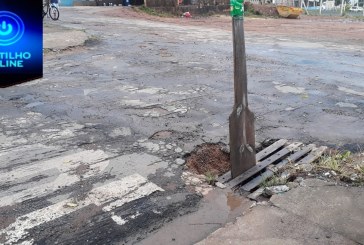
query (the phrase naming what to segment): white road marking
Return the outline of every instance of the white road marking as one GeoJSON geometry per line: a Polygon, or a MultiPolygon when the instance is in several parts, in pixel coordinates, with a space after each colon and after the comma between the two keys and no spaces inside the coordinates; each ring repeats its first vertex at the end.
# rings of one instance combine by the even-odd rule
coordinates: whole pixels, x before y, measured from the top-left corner
{"type": "Polygon", "coordinates": [[[88,151],[84,151],[64,156],[53,158],[49,160],[44,161],[33,164],[29,164],[16,168],[9,172],[0,173],[0,184],[6,182],[13,182],[26,177],[35,176],[40,172],[55,168],[59,169],[60,172],[65,173],[70,171],[78,167],[81,163],[90,164],[96,164],[96,166],[90,168],[96,168],[100,166],[99,164],[97,165],[97,163],[106,159],[109,157],[104,151],[100,150],[94,151],[90,150],[88,151]]]}
{"type": "Polygon", "coordinates": [[[84,163],[87,167],[87,171],[82,175],[84,180],[105,170],[109,164],[109,160],[105,160],[110,156],[101,150],[96,151],[84,151],[66,156],[58,157],[31,165],[28,165],[20,168],[16,168],[12,171],[3,173],[0,173],[0,186],[4,182],[10,181],[13,182],[21,180],[25,181],[38,175],[44,171],[52,169],[58,169],[60,173],[53,181],[30,188],[25,187],[21,192],[11,190],[0,192],[0,199],[1,197],[0,207],[16,204],[36,197],[40,197],[76,183],[80,180],[79,176],[71,172],[84,163]]]}
{"type": "Polygon", "coordinates": [[[123,225],[127,223],[130,220],[136,219],[137,217],[141,215],[141,212],[140,214],[138,210],[136,213],[136,214],[129,216],[128,219],[124,219],[119,216],[115,215],[111,215],[113,216],[111,217],[115,223],[119,225],[123,225]]]}
{"type": "MultiPolygon", "coordinates": [[[[50,146],[37,143],[35,144],[27,145],[23,145],[11,148],[12,149],[1,149],[1,146],[0,149],[0,163],[1,167],[8,167],[14,164],[14,162],[17,163],[22,163],[27,160],[34,158],[35,155],[43,155],[52,152],[58,152],[59,148],[55,146],[50,146]]],[[[0,142],[4,142],[8,140],[8,138],[4,136],[3,140],[0,132],[0,142]]]]}
{"type": "MultiPolygon", "coordinates": [[[[92,204],[99,206],[106,204],[104,203],[113,202],[101,210],[106,211],[110,211],[117,207],[119,207],[126,203],[149,195],[156,191],[165,191],[138,174],[133,174],[120,180],[109,183],[91,190],[83,201],[80,201],[76,207],[69,207],[66,203],[74,203],[74,199],[69,199],[35,211],[17,218],[15,222],[0,232],[0,236],[5,234],[6,244],[13,244],[28,236],[28,230],[66,215],[92,204]]],[[[116,223],[115,219],[121,224],[121,218],[119,219],[114,217],[113,219],[116,223]]]]}
{"type": "Polygon", "coordinates": [[[12,205],[23,202],[23,201],[38,197],[38,198],[43,196],[49,193],[51,193],[61,188],[72,185],[72,184],[76,183],[80,180],[78,176],[65,174],[60,174],[55,180],[49,183],[44,184],[36,186],[35,187],[26,189],[20,192],[7,191],[0,193],[1,200],[0,207],[9,206],[7,205],[12,205]]]}
{"type": "Polygon", "coordinates": [[[123,224],[127,223],[127,220],[123,219],[120,217],[116,215],[114,215],[110,218],[114,219],[112,220],[115,221],[116,224],[121,225],[125,225],[123,224]]]}
{"type": "MultiPolygon", "coordinates": [[[[148,182],[150,183],[145,183],[143,186],[143,188],[139,188],[127,195],[122,199],[117,200],[104,207],[103,208],[102,210],[106,212],[110,211],[115,208],[124,205],[124,204],[134,200],[139,199],[139,197],[143,197],[148,195],[152,193],[150,191],[156,188],[156,185],[152,183],[148,182]]],[[[163,189],[160,189],[158,186],[159,190],[161,190],[163,189]]]]}

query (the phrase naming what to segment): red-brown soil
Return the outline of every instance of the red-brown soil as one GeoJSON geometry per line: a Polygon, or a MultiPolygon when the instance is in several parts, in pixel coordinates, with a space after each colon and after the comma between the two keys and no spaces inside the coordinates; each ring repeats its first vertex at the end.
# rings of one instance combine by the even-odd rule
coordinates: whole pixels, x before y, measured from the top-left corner
{"type": "Polygon", "coordinates": [[[220,175],[230,170],[229,154],[223,151],[220,145],[216,144],[202,144],[195,149],[187,158],[186,164],[189,170],[197,174],[205,174],[209,173],[215,175],[220,175]]]}

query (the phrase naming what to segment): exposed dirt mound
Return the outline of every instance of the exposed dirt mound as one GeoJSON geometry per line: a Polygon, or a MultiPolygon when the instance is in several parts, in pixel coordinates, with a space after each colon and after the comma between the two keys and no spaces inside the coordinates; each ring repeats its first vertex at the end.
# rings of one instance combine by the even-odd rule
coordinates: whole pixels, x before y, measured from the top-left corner
{"type": "Polygon", "coordinates": [[[266,16],[275,17],[279,17],[278,11],[276,10],[276,6],[272,5],[268,5],[254,4],[249,2],[245,2],[244,4],[244,8],[245,8],[247,13],[249,14],[266,16]]]}
{"type": "Polygon", "coordinates": [[[230,163],[229,154],[223,151],[221,145],[217,144],[204,144],[197,146],[195,150],[187,157],[186,162],[188,169],[192,172],[199,174],[204,174],[209,173],[215,175],[220,175],[230,170],[230,163]]]}

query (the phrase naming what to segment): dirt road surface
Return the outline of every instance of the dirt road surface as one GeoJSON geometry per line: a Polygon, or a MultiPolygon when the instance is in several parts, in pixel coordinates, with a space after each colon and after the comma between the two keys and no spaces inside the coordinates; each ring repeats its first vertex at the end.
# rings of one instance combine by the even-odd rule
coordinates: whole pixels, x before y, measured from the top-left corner
{"type": "MultiPolygon", "coordinates": [[[[353,19],[336,17],[312,16],[303,15],[298,19],[288,19],[282,18],[276,19],[260,17],[249,17],[245,19],[245,30],[248,36],[256,34],[259,35],[267,35],[275,37],[288,38],[292,38],[296,40],[300,40],[324,42],[328,42],[357,45],[362,47],[363,43],[363,37],[364,33],[363,20],[357,20],[353,19]]],[[[231,30],[231,16],[219,15],[207,17],[193,16],[193,18],[172,18],[153,16],[146,14],[136,8],[134,12],[124,8],[125,9],[106,9],[102,11],[104,15],[125,18],[133,18],[168,23],[172,23],[180,25],[191,26],[216,28],[229,31],[231,30]]]]}
{"type": "MultiPolygon", "coordinates": [[[[61,9],[61,19],[55,22],[45,19],[45,31],[49,36],[53,32],[69,30],[73,33],[85,32],[88,38],[82,46],[64,48],[64,42],[70,39],[70,35],[58,35],[59,48],[48,44],[44,59],[44,78],[1,90],[0,99],[0,243],[9,244],[131,244],[142,240],[144,244],[194,244],[241,213],[250,203],[227,191],[212,189],[185,173],[184,156],[200,144],[206,142],[228,142],[228,118],[233,102],[232,42],[229,17],[214,17],[206,19],[164,19],[146,16],[121,7],[74,7],[61,9]]],[[[318,19],[305,17],[298,20],[266,19],[246,19],[246,40],[250,106],[256,116],[256,132],[258,141],[268,138],[283,138],[356,150],[359,145],[363,148],[364,124],[364,49],[364,23],[341,19],[318,19]]]]}

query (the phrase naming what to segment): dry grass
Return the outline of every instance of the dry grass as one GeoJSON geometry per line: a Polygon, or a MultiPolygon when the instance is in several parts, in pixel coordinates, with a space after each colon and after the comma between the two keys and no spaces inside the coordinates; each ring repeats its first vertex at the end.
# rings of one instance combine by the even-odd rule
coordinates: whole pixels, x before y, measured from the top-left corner
{"type": "Polygon", "coordinates": [[[353,162],[350,151],[340,152],[333,152],[331,151],[326,154],[320,158],[319,162],[317,163],[315,167],[319,169],[326,170],[332,170],[338,173],[341,173],[345,171],[345,167],[349,165],[353,162]]]}
{"type": "Polygon", "coordinates": [[[354,154],[349,151],[342,151],[332,150],[320,158],[318,162],[314,164],[314,171],[317,173],[322,173],[327,172],[332,173],[332,178],[336,179],[343,181],[361,185],[364,184],[364,153],[361,152],[354,154]]]}
{"type": "MultiPolygon", "coordinates": [[[[298,176],[304,177],[308,176],[329,179],[339,182],[343,182],[346,184],[351,184],[355,186],[364,186],[364,151],[360,151],[355,154],[349,151],[330,150],[325,154],[317,161],[312,164],[312,169],[306,170],[299,165],[292,163],[287,164],[284,168],[279,170],[279,172],[285,171],[289,172],[291,176],[299,177],[298,176]]],[[[274,185],[277,180],[267,180],[261,185],[274,185]]]]}

